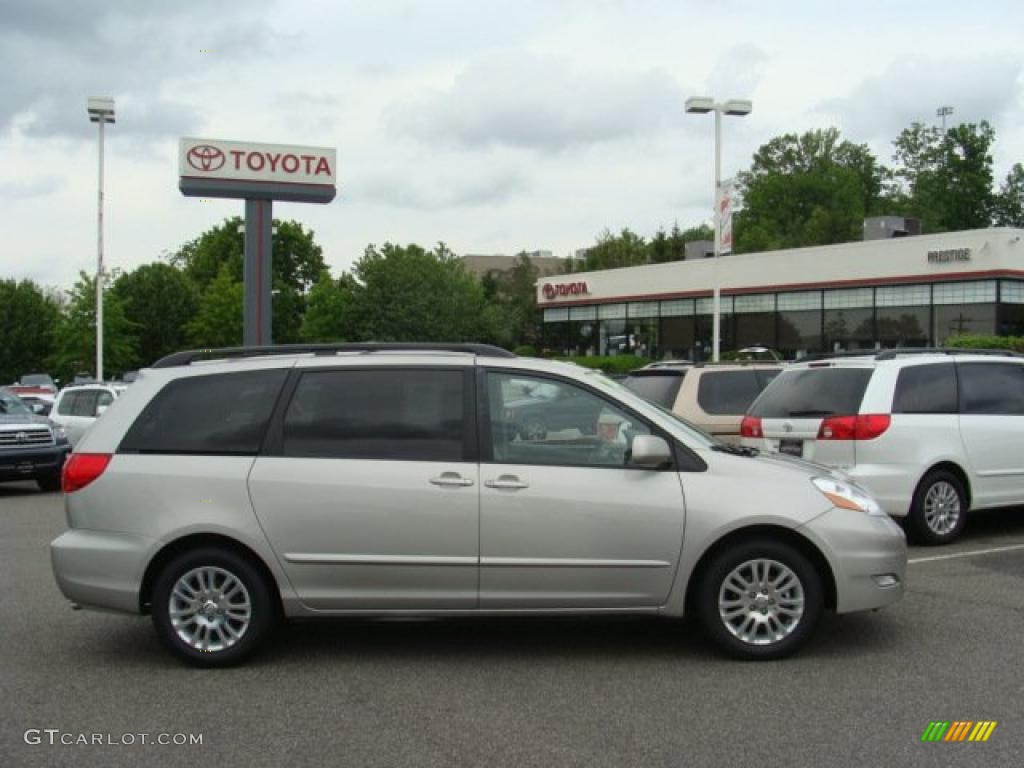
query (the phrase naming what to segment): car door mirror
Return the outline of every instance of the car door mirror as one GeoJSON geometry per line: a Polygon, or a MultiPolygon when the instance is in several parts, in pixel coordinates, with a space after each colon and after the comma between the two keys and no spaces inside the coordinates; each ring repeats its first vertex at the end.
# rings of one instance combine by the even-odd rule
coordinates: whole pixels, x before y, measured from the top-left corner
{"type": "Polygon", "coordinates": [[[670,465],[672,461],[672,454],[669,445],[663,438],[651,435],[638,435],[632,439],[631,448],[631,463],[636,466],[653,469],[658,469],[670,465]]]}

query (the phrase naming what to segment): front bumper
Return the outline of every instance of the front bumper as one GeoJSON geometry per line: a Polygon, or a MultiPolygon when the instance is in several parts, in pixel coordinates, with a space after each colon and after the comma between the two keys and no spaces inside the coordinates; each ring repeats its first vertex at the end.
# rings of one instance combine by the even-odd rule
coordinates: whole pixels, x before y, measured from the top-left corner
{"type": "Polygon", "coordinates": [[[902,528],[887,516],[878,516],[842,509],[833,509],[797,529],[812,540],[825,554],[833,568],[836,590],[836,613],[846,613],[880,608],[900,600],[904,595],[907,558],[906,538],[902,528]]]}
{"type": "Polygon", "coordinates": [[[67,457],[73,449],[69,443],[50,446],[34,447],[21,450],[6,450],[0,451],[0,481],[34,479],[59,474],[67,457]]]}
{"type": "Polygon", "coordinates": [[[52,566],[59,589],[69,600],[82,606],[123,612],[140,613],[139,592],[148,557],[157,544],[155,540],[135,535],[83,529],[69,529],[50,544],[52,566]]]}

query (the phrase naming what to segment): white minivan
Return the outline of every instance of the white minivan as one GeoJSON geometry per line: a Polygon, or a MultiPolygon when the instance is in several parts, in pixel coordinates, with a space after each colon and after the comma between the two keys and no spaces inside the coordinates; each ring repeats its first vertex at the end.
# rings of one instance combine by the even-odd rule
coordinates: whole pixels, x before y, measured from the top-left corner
{"type": "Polygon", "coordinates": [[[50,419],[64,428],[72,445],[76,445],[86,431],[106,409],[127,388],[121,385],[103,384],[87,384],[67,387],[60,391],[51,409],[50,419]]]}
{"type": "Polygon", "coordinates": [[[740,428],[743,445],[791,455],[841,470],[869,490],[890,515],[906,519],[910,536],[922,544],[944,544],[956,539],[964,527],[968,510],[1024,504],[1024,356],[980,350],[919,350],[907,349],[813,361],[790,366],[772,381],[751,407],[740,428]]]}

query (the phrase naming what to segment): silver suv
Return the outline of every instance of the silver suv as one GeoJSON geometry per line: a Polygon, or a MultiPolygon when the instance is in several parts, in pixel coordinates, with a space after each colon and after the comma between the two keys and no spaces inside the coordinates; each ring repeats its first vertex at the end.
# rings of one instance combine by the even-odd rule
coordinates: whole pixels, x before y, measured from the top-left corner
{"type": "Polygon", "coordinates": [[[521,358],[488,345],[414,345],[349,344],[177,353],[144,371],[83,438],[64,469],[68,530],[50,545],[56,579],[65,597],[82,606],[151,615],[159,637],[174,654],[197,665],[235,663],[261,644],[280,617],[629,613],[679,617],[692,611],[719,646],[740,657],[776,659],[804,643],[825,607],[841,613],[879,608],[902,597],[906,556],[904,533],[862,489],[814,465],[718,443],[602,375],[571,364],[521,358]],[[521,416],[540,402],[553,408],[564,402],[576,420],[560,419],[535,435],[521,429],[521,416]]]}
{"type": "Polygon", "coordinates": [[[763,450],[786,453],[838,469],[869,490],[889,514],[906,520],[911,537],[924,544],[951,543],[963,531],[968,510],[1024,504],[1024,356],[980,350],[909,349],[857,354],[792,365],[780,374],[753,404],[741,427],[744,445],[763,450]]]}

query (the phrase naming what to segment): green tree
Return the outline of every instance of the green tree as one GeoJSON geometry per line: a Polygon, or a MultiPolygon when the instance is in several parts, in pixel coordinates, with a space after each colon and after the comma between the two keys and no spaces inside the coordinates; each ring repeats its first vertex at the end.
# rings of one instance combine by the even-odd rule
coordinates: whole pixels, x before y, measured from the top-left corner
{"type": "MultiPolygon", "coordinates": [[[[54,332],[54,347],[49,361],[52,368],[62,380],[70,380],[76,373],[90,371],[95,375],[96,337],[96,278],[80,271],[79,279],[68,293],[68,302],[58,319],[54,332]]],[[[118,295],[109,289],[109,276],[106,283],[103,307],[103,338],[104,376],[108,379],[138,366],[136,331],[141,330],[127,318],[123,305],[118,295]]]]}
{"type": "Polygon", "coordinates": [[[607,229],[599,235],[594,246],[588,249],[585,258],[585,270],[591,270],[610,269],[648,263],[650,259],[650,253],[649,246],[645,239],[633,232],[628,228],[624,228],[618,235],[614,235],[607,229]]]}
{"type": "Polygon", "coordinates": [[[53,349],[53,336],[59,316],[59,308],[57,302],[32,281],[0,280],[0,385],[12,382],[25,373],[46,371],[46,359],[51,356],[53,349]]]}
{"type": "MultiPolygon", "coordinates": [[[[493,291],[488,297],[486,317],[494,342],[510,348],[521,345],[539,346],[541,338],[541,318],[537,303],[536,284],[541,272],[524,251],[517,257],[512,268],[493,277],[493,291]]],[[[489,292],[485,283],[485,295],[489,292]]]]}
{"type": "Polygon", "coordinates": [[[960,124],[944,132],[939,128],[915,123],[901,133],[894,142],[896,191],[908,211],[922,220],[922,229],[927,232],[951,231],[989,227],[997,208],[993,182],[991,147],[995,139],[995,132],[986,121],[977,124],[960,124]]]}
{"type": "Polygon", "coordinates": [[[1024,227],[1024,166],[1017,162],[1008,173],[995,202],[995,223],[999,226],[1024,227]]]}
{"type": "Polygon", "coordinates": [[[479,282],[465,270],[461,261],[442,243],[429,252],[417,245],[400,246],[386,242],[380,249],[370,244],[352,270],[351,293],[346,302],[349,309],[344,315],[348,326],[346,336],[354,341],[478,341],[492,336],[483,290],[479,282]]]}
{"type": "Polygon", "coordinates": [[[754,155],[751,169],[738,175],[742,209],[734,215],[735,243],[737,252],[757,251],[845,242],[861,238],[863,218],[879,211],[883,203],[883,190],[888,174],[865,145],[858,145],[842,139],[838,128],[809,131],[801,135],[787,134],[773,139],[761,147],[754,155]]]}
{"type": "Polygon", "coordinates": [[[336,280],[332,278],[328,270],[324,270],[320,278],[313,286],[308,295],[307,306],[300,331],[300,338],[306,342],[331,342],[344,341],[353,336],[356,319],[354,312],[353,294],[359,287],[352,276],[347,274],[336,280]]]}
{"type": "Polygon", "coordinates": [[[211,347],[226,347],[242,345],[243,336],[243,284],[232,275],[230,264],[224,264],[216,278],[208,285],[199,302],[198,312],[186,326],[186,333],[191,345],[202,348],[211,347]]]}
{"type": "Polygon", "coordinates": [[[138,359],[142,366],[148,365],[165,355],[182,349],[187,345],[186,327],[198,310],[198,292],[187,276],[179,269],[164,263],[151,263],[119,276],[114,283],[112,293],[122,302],[126,318],[140,329],[137,342],[138,359]]]}

